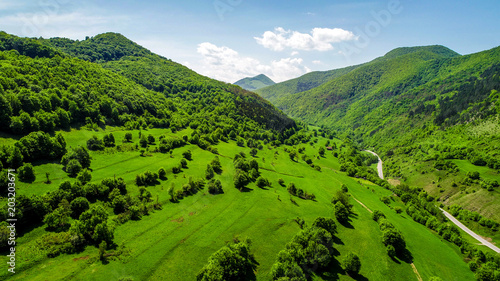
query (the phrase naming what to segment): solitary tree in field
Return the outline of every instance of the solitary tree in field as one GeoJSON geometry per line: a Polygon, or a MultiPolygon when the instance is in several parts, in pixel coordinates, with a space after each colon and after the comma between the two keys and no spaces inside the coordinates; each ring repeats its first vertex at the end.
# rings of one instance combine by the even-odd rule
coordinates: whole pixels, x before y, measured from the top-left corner
{"type": "Polygon", "coordinates": [[[359,258],[356,254],[350,253],[349,253],[343,258],[342,262],[342,266],[345,271],[351,274],[358,274],[361,266],[361,263],[359,258]]]}

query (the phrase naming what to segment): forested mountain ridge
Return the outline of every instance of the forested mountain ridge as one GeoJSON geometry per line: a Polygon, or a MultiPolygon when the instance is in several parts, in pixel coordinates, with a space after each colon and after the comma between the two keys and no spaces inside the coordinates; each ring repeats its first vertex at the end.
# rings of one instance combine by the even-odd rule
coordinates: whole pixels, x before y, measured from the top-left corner
{"type": "Polygon", "coordinates": [[[196,93],[201,91],[210,92],[220,92],[231,93],[228,97],[232,99],[240,113],[266,125],[268,128],[282,130],[290,128],[295,126],[293,121],[277,110],[268,102],[259,96],[231,84],[224,83],[198,74],[186,67],[163,57],[152,53],[148,50],[138,45],[120,34],[114,33],[104,33],[82,41],[75,41],[67,39],[56,38],[39,40],[44,44],[59,48],[65,53],[85,60],[97,62],[104,67],[122,75],[151,90],[162,93],[167,97],[173,97],[180,93],[187,95],[194,99],[201,98],[196,93]]]}
{"type": "MultiPolygon", "coordinates": [[[[354,140],[364,147],[373,148],[381,154],[385,164],[385,173],[390,177],[399,177],[409,183],[422,187],[449,204],[458,203],[472,210],[479,211],[499,221],[499,203],[500,196],[495,183],[500,167],[499,126],[500,105],[498,92],[500,88],[500,47],[474,54],[461,56],[443,46],[428,46],[430,47],[400,48],[310,90],[290,95],[284,94],[273,103],[292,116],[310,123],[336,129],[341,134],[354,140]],[[488,176],[471,182],[467,174],[477,169],[466,165],[467,162],[480,167],[489,167],[488,176]],[[489,202],[484,205],[477,202],[489,202]]],[[[279,84],[262,90],[270,91],[279,84]]]]}
{"type": "Polygon", "coordinates": [[[275,85],[256,90],[260,95],[274,103],[281,99],[293,94],[307,91],[320,86],[334,79],[342,76],[360,67],[383,61],[386,61],[400,56],[412,53],[426,53],[431,56],[436,55],[444,58],[458,56],[457,53],[445,47],[437,45],[432,46],[418,47],[405,47],[394,49],[383,56],[366,63],[327,71],[317,71],[306,74],[300,77],[282,82],[275,85]]]}
{"type": "Polygon", "coordinates": [[[124,125],[134,128],[149,126],[173,126],[179,128],[186,127],[192,122],[207,122],[217,115],[219,120],[213,124],[242,124],[250,120],[267,128],[281,132],[295,126],[294,122],[261,97],[233,85],[227,84],[199,75],[185,67],[159,56],[153,54],[120,35],[111,33],[97,36],[96,42],[89,47],[67,39],[54,39],[49,40],[20,38],[3,32],[0,36],[0,47],[3,51],[2,103],[5,108],[2,113],[2,130],[18,134],[24,134],[38,130],[49,131],[55,128],[64,128],[74,123],[87,124],[85,123],[124,125]],[[82,58],[100,62],[96,64],[73,57],[77,51],[66,51],[75,44],[82,58]],[[223,115],[232,120],[219,121],[223,115]],[[105,54],[109,61],[103,60],[100,54],[105,54]],[[24,55],[31,57],[31,61],[24,59],[24,55]],[[51,40],[59,47],[54,47],[50,44],[51,40]]]}
{"type": "Polygon", "coordinates": [[[252,91],[276,84],[275,83],[275,82],[270,79],[270,78],[263,74],[261,74],[254,77],[250,77],[244,78],[239,80],[234,83],[233,84],[237,85],[247,90],[252,91]]]}

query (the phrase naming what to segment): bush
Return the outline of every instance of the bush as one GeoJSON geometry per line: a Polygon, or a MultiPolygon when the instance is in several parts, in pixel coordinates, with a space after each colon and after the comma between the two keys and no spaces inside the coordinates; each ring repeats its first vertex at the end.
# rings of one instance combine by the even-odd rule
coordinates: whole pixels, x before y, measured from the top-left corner
{"type": "Polygon", "coordinates": [[[104,150],[104,146],[105,148],[103,141],[97,138],[97,136],[93,135],[87,142],[87,147],[88,149],[93,151],[104,150]]]}
{"type": "Polygon", "coordinates": [[[24,182],[28,182],[30,183],[35,181],[36,177],[34,172],[34,168],[32,164],[30,163],[24,163],[18,170],[18,176],[20,181],[24,182]]]}
{"type": "Polygon", "coordinates": [[[190,150],[188,150],[182,153],[183,157],[184,158],[188,160],[192,160],[192,152],[190,150]]]}
{"type": "Polygon", "coordinates": [[[213,179],[208,182],[208,192],[211,194],[219,194],[223,193],[222,185],[220,180],[216,179],[213,179]]]}
{"type": "Polygon", "coordinates": [[[379,210],[374,210],[372,214],[372,219],[377,222],[379,222],[379,219],[382,218],[386,218],[384,214],[379,210]]]}
{"type": "Polygon", "coordinates": [[[270,186],[270,182],[266,179],[261,176],[259,177],[258,177],[256,181],[256,185],[260,188],[263,188],[267,186],[270,186]]]}
{"type": "Polygon", "coordinates": [[[278,183],[282,186],[284,187],[285,185],[285,181],[281,178],[279,178],[278,183]]]}
{"type": "Polygon", "coordinates": [[[131,135],[133,134],[129,132],[125,134],[124,138],[125,142],[132,142],[133,136],[131,135]]]}
{"type": "Polygon", "coordinates": [[[158,177],[162,180],[167,180],[166,174],[166,170],[162,167],[158,170],[158,177]]]}
{"type": "Polygon", "coordinates": [[[188,167],[187,164],[188,164],[186,160],[187,159],[181,159],[180,163],[181,167],[182,168],[186,169],[188,167]]]}
{"type": "Polygon", "coordinates": [[[208,163],[207,168],[205,172],[205,178],[209,180],[213,178],[215,174],[214,171],[214,170],[210,164],[209,165],[208,163]]]}
{"type": "Polygon", "coordinates": [[[112,133],[108,133],[110,134],[104,136],[103,138],[103,142],[105,147],[114,147],[115,145],[115,139],[112,133]]]}

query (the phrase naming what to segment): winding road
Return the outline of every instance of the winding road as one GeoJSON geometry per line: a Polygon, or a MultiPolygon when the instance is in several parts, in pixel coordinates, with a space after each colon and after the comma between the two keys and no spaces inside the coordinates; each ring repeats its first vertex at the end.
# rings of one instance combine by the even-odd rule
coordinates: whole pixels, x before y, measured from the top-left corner
{"type": "Polygon", "coordinates": [[[381,179],[384,179],[383,170],[383,163],[381,159],[378,154],[377,154],[374,152],[369,150],[365,150],[365,151],[370,153],[374,155],[378,158],[378,162],[377,166],[378,174],[381,179]]]}
{"type": "MultiPolygon", "coordinates": [[[[450,214],[444,210],[440,208],[440,209],[446,217],[458,227],[470,235],[477,240],[483,245],[489,248],[498,253],[500,253],[500,248],[487,241],[479,235],[475,233],[463,224],[450,214]]],[[[383,163],[380,157],[374,152],[368,150],[364,150],[378,157],[379,160],[377,166],[378,174],[381,179],[384,179],[383,172],[383,163]]]]}

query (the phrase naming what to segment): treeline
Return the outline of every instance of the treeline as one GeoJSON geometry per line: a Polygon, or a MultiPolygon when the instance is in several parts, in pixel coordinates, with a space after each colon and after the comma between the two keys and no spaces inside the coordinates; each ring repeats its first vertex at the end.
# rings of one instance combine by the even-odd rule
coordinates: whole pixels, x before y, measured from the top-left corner
{"type": "Polygon", "coordinates": [[[304,227],[303,230],[295,235],[291,242],[287,243],[284,250],[280,251],[276,261],[271,270],[271,276],[272,280],[299,280],[306,281],[313,273],[326,270],[327,266],[334,260],[334,256],[335,250],[333,246],[333,237],[336,232],[336,225],[332,218],[317,217],[311,227],[304,227]]]}

